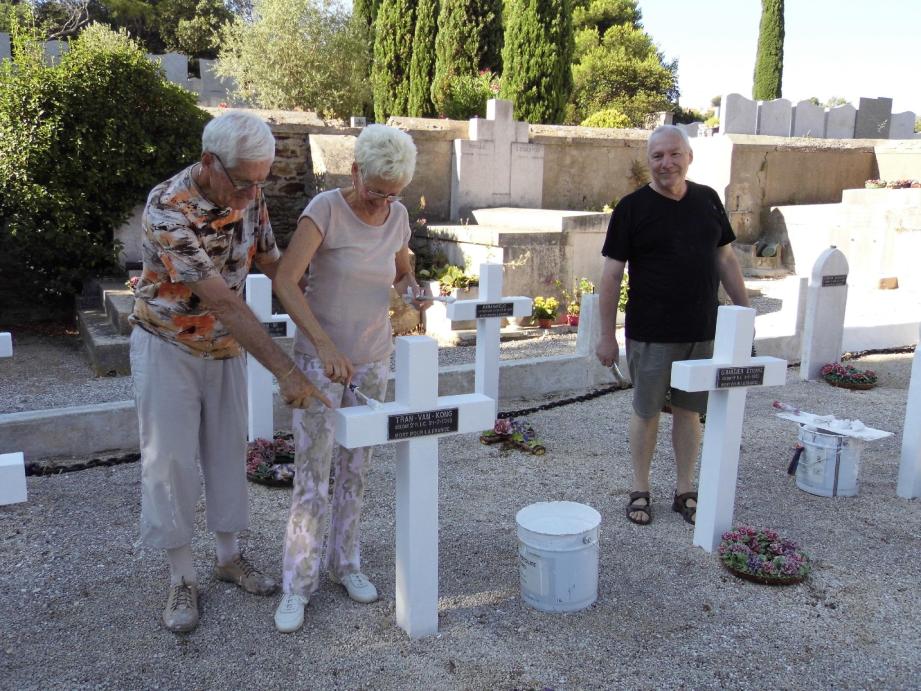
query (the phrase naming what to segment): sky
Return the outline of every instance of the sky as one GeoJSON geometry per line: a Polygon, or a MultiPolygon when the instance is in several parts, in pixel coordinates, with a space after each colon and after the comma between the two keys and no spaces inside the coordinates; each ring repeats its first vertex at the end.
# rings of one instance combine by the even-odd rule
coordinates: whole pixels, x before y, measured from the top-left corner
{"type": "MultiPolygon", "coordinates": [[[[909,110],[921,114],[921,0],[785,0],[785,33],[782,96],[794,103],[815,96],[823,103],[832,96],[844,97],[856,107],[860,97],[893,97],[893,113],[909,110]]],[[[639,0],[643,25],[668,60],[679,59],[680,104],[685,107],[708,108],[713,96],[736,92],[750,98],[761,8],[761,0],[639,0]]]]}

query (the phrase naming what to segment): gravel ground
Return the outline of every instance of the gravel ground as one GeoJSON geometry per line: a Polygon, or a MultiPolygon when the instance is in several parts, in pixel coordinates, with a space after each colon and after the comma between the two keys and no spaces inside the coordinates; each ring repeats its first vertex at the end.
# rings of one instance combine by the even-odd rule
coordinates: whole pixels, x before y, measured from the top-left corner
{"type": "MultiPolygon", "coordinates": [[[[631,393],[624,392],[536,414],[530,418],[548,447],[547,456],[536,457],[479,445],[474,434],[440,440],[440,573],[439,634],[412,642],[394,624],[394,454],[382,447],[370,472],[363,518],[363,568],[380,589],[381,600],[368,606],[350,602],[340,587],[325,582],[308,606],[306,626],[295,635],[278,635],[271,620],[277,599],[253,597],[210,577],[212,546],[200,505],[194,549],[200,574],[202,620],[197,632],[173,636],[158,624],[168,574],[162,555],[136,547],[140,468],[136,463],[28,480],[29,502],[0,508],[0,687],[5,689],[266,688],[366,689],[853,688],[919,688],[918,650],[921,646],[921,560],[921,501],[894,497],[911,355],[875,355],[860,364],[879,370],[881,386],[863,393],[798,381],[798,370],[790,369],[786,387],[750,391],[741,454],[735,515],[737,522],[774,528],[801,543],[814,558],[815,573],[802,585],[772,588],[738,580],[721,568],[713,556],[691,545],[692,529],[669,509],[675,473],[665,415],[653,469],[653,525],[629,525],[623,513],[630,480],[626,438],[631,393]],[[535,501],[566,499],[590,504],[602,514],[598,602],[583,611],[566,614],[541,613],[525,605],[519,596],[515,511],[535,501]],[[786,473],[796,427],[771,415],[770,402],[775,397],[815,413],[834,413],[897,433],[864,449],[859,497],[826,499],[799,491],[786,473]]],[[[277,576],[289,490],[250,485],[251,528],[242,539],[248,555],[277,576]]],[[[55,377],[33,384],[48,389],[55,377]]]]}

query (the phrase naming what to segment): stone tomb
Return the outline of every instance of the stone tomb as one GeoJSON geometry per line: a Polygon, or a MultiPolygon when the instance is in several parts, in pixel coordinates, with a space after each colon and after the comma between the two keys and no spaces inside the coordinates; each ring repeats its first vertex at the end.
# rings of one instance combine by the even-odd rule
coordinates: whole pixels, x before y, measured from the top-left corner
{"type": "MultiPolygon", "coordinates": [[[[897,496],[910,499],[921,496],[921,424],[917,424],[921,416],[921,348],[916,348],[913,359],[903,431],[900,465],[897,486],[897,496]]],[[[919,332],[919,343],[921,343],[921,332],[919,332]]]]}
{"type": "Polygon", "coordinates": [[[706,423],[703,438],[697,508],[693,543],[711,553],[719,544],[722,533],[732,528],[740,444],[747,388],[754,386],[777,386],[785,384],[787,361],[772,357],[751,357],[754,329],[755,309],[736,306],[719,306],[713,358],[676,362],[672,365],[671,386],[689,392],[709,391],[706,423]]]}
{"type": "Polygon", "coordinates": [[[396,338],[396,400],[373,407],[357,406],[336,410],[335,441],[343,447],[353,448],[390,443],[396,443],[396,622],[412,639],[436,633],[438,626],[438,437],[451,434],[478,432],[492,427],[496,413],[496,401],[479,393],[438,397],[438,357],[436,341],[426,336],[409,336],[396,338]]]}
{"type": "MultiPolygon", "coordinates": [[[[22,452],[6,453],[0,452],[0,505],[19,503],[27,500],[27,492],[24,463],[24,456],[22,452]]],[[[13,357],[11,333],[4,332],[0,334],[0,357],[13,357]]]]}
{"type": "Polygon", "coordinates": [[[499,398],[499,366],[500,320],[506,317],[528,317],[532,311],[532,298],[520,296],[510,297],[502,297],[503,269],[502,264],[480,264],[479,291],[478,298],[473,300],[460,300],[450,303],[446,307],[447,316],[451,321],[476,320],[477,329],[475,367],[475,392],[489,397],[498,402],[499,398]]]}
{"type": "Polygon", "coordinates": [[[800,380],[811,381],[819,378],[821,369],[825,364],[839,362],[842,352],[844,321],[847,299],[848,262],[841,251],[832,246],[820,255],[812,270],[807,291],[800,371],[800,380]]]}

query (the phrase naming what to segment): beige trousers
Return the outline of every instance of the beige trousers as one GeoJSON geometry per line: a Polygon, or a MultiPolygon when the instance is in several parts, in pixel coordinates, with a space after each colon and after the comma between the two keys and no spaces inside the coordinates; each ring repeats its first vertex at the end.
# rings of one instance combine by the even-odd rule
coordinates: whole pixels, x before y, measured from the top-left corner
{"type": "Polygon", "coordinates": [[[169,549],[190,545],[195,521],[195,507],[201,492],[201,475],[204,475],[207,525],[214,532],[238,532],[248,527],[248,504],[245,471],[247,413],[245,357],[217,360],[205,359],[185,353],[177,347],[136,326],[131,335],[131,365],[139,424],[141,460],[141,541],[149,547],[169,549]]]}

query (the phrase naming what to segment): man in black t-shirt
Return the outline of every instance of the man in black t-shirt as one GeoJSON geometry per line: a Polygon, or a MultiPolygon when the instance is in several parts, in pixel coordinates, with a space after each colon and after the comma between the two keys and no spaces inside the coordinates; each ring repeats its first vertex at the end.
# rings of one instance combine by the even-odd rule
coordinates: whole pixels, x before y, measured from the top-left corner
{"type": "Polygon", "coordinates": [[[671,507],[690,523],[695,523],[697,498],[694,481],[694,469],[700,447],[699,413],[706,412],[706,393],[690,393],[670,388],[671,364],[676,361],[712,357],[718,301],[717,292],[720,281],[735,305],[749,306],[740,267],[730,243],[736,239],[723,206],[714,189],[685,180],[693,155],[685,132],[676,126],[662,126],[651,133],[646,151],[652,182],[623,198],[614,210],[601,254],[605,257],[600,291],[601,333],[595,354],[606,367],[619,361],[619,346],[615,333],[618,295],[625,268],[629,263],[629,298],[626,310],[626,351],[634,392],[629,434],[634,487],[625,513],[630,521],[645,526],[652,518],[649,478],[651,461],[656,442],[659,415],[669,392],[673,418],[672,440],[677,466],[677,486],[671,507]]]}

